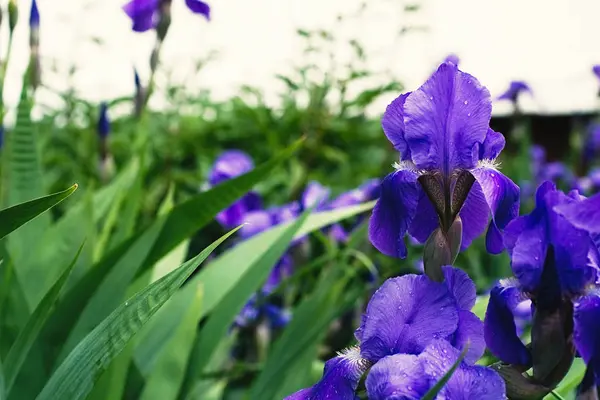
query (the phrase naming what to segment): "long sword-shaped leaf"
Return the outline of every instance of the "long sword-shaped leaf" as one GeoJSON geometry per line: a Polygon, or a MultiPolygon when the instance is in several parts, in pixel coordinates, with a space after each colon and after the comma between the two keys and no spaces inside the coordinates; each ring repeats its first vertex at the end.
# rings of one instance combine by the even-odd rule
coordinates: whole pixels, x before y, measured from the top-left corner
{"type": "Polygon", "coordinates": [[[11,367],[5,373],[6,389],[9,394],[12,387],[22,365],[35,340],[40,332],[56,301],[83,248],[83,242],[78,251],[71,262],[67,267],[36,308],[23,329],[11,347],[4,362],[11,367]]]}
{"type": "Polygon", "coordinates": [[[29,221],[58,204],[71,195],[77,188],[77,184],[63,191],[15,205],[6,209],[0,210],[0,239],[1,239],[29,221]]]}
{"type": "Polygon", "coordinates": [[[177,290],[209,255],[214,249],[235,232],[238,228],[223,236],[195,257],[164,277],[150,285],[122,304],[81,341],[54,373],[37,398],[38,400],[63,399],[76,400],[83,399],[90,393],[96,380],[112,361],[123,349],[140,329],[177,290]]]}

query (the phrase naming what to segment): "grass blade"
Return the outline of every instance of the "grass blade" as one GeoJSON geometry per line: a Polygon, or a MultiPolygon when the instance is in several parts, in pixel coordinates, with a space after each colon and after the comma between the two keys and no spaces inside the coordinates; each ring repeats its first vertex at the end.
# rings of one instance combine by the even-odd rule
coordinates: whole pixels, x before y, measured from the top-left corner
{"type": "Polygon", "coordinates": [[[179,268],[144,289],[122,304],[88,335],[84,338],[57,369],[38,396],[37,400],[62,399],[78,400],[85,398],[93,388],[94,383],[101,374],[141,328],[178,289],[215,248],[235,232],[238,228],[231,231],[209,246],[197,256],[184,264],[179,268]]]}

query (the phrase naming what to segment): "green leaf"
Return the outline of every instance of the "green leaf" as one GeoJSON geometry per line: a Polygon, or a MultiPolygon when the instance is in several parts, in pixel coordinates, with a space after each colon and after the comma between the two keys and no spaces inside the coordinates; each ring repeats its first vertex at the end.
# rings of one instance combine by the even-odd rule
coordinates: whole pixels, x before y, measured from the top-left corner
{"type": "Polygon", "coordinates": [[[209,256],[214,249],[235,232],[239,227],[223,236],[208,247],[198,255],[158,281],[150,285],[122,304],[81,341],[54,373],[36,400],[63,399],[76,400],[83,399],[90,393],[96,380],[139,330],[179,288],[205,259],[209,256]]]}
{"type": "Polygon", "coordinates": [[[184,378],[190,354],[196,337],[197,329],[201,307],[202,291],[202,286],[198,286],[191,301],[188,306],[182,323],[178,328],[170,340],[162,350],[158,360],[153,370],[148,378],[140,399],[145,400],[176,400],[182,383],[184,378]]]}
{"type": "Polygon", "coordinates": [[[445,375],[423,396],[422,400],[434,400],[438,394],[449,380],[464,359],[469,347],[468,342],[460,354],[460,355],[456,361],[445,375]]]}
{"type": "Polygon", "coordinates": [[[5,375],[7,393],[9,394],[20,369],[43,326],[52,310],[52,308],[57,299],[83,248],[84,243],[82,243],[78,251],[73,259],[56,282],[44,297],[32,314],[25,326],[11,347],[5,359],[5,363],[11,367],[5,375]]]}
{"type": "MultiPolygon", "coordinates": [[[[191,279],[194,284],[202,282],[204,290],[204,294],[202,306],[202,316],[206,315],[211,312],[214,308],[237,283],[250,267],[272,246],[282,233],[292,222],[277,226],[244,241],[214,260],[191,279]]],[[[160,322],[155,322],[157,328],[148,334],[136,350],[135,360],[141,371],[148,370],[148,366],[154,362],[157,350],[180,322],[182,317],[182,309],[170,304],[166,308],[170,311],[160,316],[160,322]]],[[[297,238],[344,219],[351,217],[369,210],[374,206],[375,202],[310,215],[295,236],[297,238]]],[[[184,291],[193,289],[186,287],[175,296],[173,303],[176,303],[179,296],[185,296],[184,291]]]]}
{"type": "Polygon", "coordinates": [[[11,207],[0,210],[0,240],[7,235],[37,216],[58,204],[68,197],[77,189],[78,185],[74,185],[63,191],[15,205],[11,207]]]}
{"type": "MultiPolygon", "coordinates": [[[[254,293],[265,282],[273,268],[287,250],[294,237],[309,215],[310,210],[308,210],[284,230],[279,232],[278,236],[261,256],[247,268],[230,290],[225,293],[221,301],[215,307],[199,334],[198,345],[194,350],[195,357],[191,367],[199,375],[203,370],[210,360],[220,340],[226,335],[227,331],[234,321],[236,316],[254,293]]],[[[189,374],[194,378],[194,371],[189,374]]]]}
{"type": "MultiPolygon", "coordinates": [[[[562,396],[567,396],[573,393],[576,389],[583,379],[586,370],[586,366],[584,361],[580,358],[575,358],[571,367],[569,371],[565,377],[554,390],[555,393],[562,396]]],[[[547,400],[553,399],[556,397],[552,394],[548,394],[544,399],[547,400]]]]}

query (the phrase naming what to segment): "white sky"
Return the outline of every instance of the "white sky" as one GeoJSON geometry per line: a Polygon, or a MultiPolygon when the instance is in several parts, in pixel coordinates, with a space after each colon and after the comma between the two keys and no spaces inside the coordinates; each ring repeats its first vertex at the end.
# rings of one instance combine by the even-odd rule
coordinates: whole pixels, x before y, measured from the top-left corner
{"type": "MultiPolygon", "coordinates": [[[[368,67],[378,71],[389,70],[410,89],[416,88],[449,52],[460,55],[462,69],[473,74],[489,88],[493,96],[500,94],[512,79],[521,79],[530,83],[535,93],[535,98],[525,98],[522,103],[526,110],[544,113],[568,112],[595,109],[598,83],[591,72],[592,65],[600,62],[600,25],[597,21],[600,5],[597,0],[416,0],[412,2],[393,0],[371,0],[366,10],[356,17],[361,0],[208,0],[212,8],[212,20],[208,22],[188,11],[183,0],[173,0],[173,22],[166,41],[162,57],[163,69],[174,71],[174,77],[190,88],[210,88],[220,100],[236,93],[240,84],[248,84],[265,89],[268,101],[275,102],[281,86],[273,75],[289,72],[291,65],[302,61],[302,43],[295,34],[297,28],[332,28],[338,14],[355,15],[335,30],[339,37],[360,39],[369,53],[368,67]],[[219,56],[197,76],[192,74],[194,62],[216,50],[219,56]],[[397,33],[404,26],[422,26],[426,28],[399,37],[397,33]],[[420,11],[404,13],[404,5],[420,3],[420,11]]],[[[73,64],[78,68],[71,82],[83,97],[96,101],[129,94],[133,91],[132,66],[137,65],[143,79],[148,77],[147,61],[154,39],[153,33],[137,34],[130,31],[130,22],[121,9],[123,0],[38,0],[41,17],[41,51],[43,59],[43,81],[55,89],[65,89],[70,83],[67,72],[73,64]],[[100,38],[101,45],[96,44],[91,38],[100,38]]],[[[14,44],[15,53],[9,71],[9,83],[5,97],[13,105],[18,97],[21,72],[28,58],[27,29],[29,0],[19,0],[21,21],[14,44]]],[[[42,92],[39,101],[55,105],[59,104],[51,94],[42,92]]],[[[6,49],[7,18],[4,14],[2,25],[2,51],[6,49]]],[[[373,112],[380,113],[393,96],[382,99],[373,112]]],[[[349,55],[341,45],[335,50],[340,61],[349,55]]],[[[497,113],[507,112],[509,105],[498,103],[494,108],[497,113]]],[[[0,0],[1,9],[6,10],[6,0],[0,0]]]]}

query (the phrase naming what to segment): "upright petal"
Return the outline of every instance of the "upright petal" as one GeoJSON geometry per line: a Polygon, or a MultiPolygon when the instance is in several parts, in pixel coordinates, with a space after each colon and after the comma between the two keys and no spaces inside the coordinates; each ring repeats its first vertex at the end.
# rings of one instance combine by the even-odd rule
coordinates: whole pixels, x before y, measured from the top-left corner
{"type": "Polygon", "coordinates": [[[593,196],[580,202],[560,205],[555,207],[556,212],[562,215],[566,218],[576,227],[592,233],[600,233],[600,193],[593,196]]]}
{"type": "Polygon", "coordinates": [[[455,300],[444,283],[437,283],[432,281],[424,275],[405,275],[401,277],[388,279],[373,295],[368,305],[360,327],[356,332],[356,336],[360,343],[361,353],[364,357],[374,362],[387,355],[400,353],[417,354],[433,339],[447,337],[456,330],[458,323],[458,313],[455,300]]]}
{"type": "Polygon", "coordinates": [[[457,303],[458,307],[464,310],[471,310],[476,301],[476,285],[466,272],[458,268],[450,266],[444,266],[443,270],[445,278],[445,282],[457,303]]]}
{"type": "Polygon", "coordinates": [[[185,0],[185,2],[187,6],[193,13],[202,15],[208,20],[210,20],[210,6],[206,3],[200,0],[185,0]]]}
{"type": "Polygon", "coordinates": [[[484,141],[479,150],[479,160],[495,160],[503,149],[505,145],[505,140],[504,136],[500,133],[488,128],[488,130],[484,141]]]}
{"type": "Polygon", "coordinates": [[[517,365],[531,365],[531,355],[523,343],[518,336],[514,316],[512,311],[523,298],[518,288],[510,281],[505,281],[493,288],[490,294],[489,301],[484,322],[484,333],[485,341],[490,352],[504,362],[517,365]]]}
{"type": "Polygon", "coordinates": [[[362,375],[366,369],[366,364],[360,357],[357,349],[353,348],[348,351],[343,353],[338,356],[331,359],[325,363],[323,376],[320,381],[310,388],[303,389],[285,398],[285,400],[315,400],[319,399],[330,400],[354,400],[359,398],[355,394],[355,390],[362,375]]]}
{"type": "Polygon", "coordinates": [[[596,384],[600,386],[600,335],[597,333],[600,332],[600,294],[596,291],[577,299],[574,304],[574,332],[573,336],[575,347],[588,366],[591,366],[595,372],[596,378],[596,384]]]}
{"type": "Polygon", "coordinates": [[[419,243],[425,243],[435,229],[440,226],[440,221],[436,211],[428,196],[424,190],[419,190],[419,197],[414,223],[410,224],[408,232],[419,243]]]}
{"type": "Polygon", "coordinates": [[[469,247],[473,240],[480,236],[485,230],[488,224],[490,212],[484,193],[481,187],[476,181],[471,188],[463,205],[459,213],[459,215],[463,223],[463,229],[461,247],[463,251],[469,247]]]}
{"type": "Polygon", "coordinates": [[[389,256],[402,258],[406,257],[407,253],[404,237],[415,215],[421,188],[417,182],[417,176],[414,172],[407,170],[399,170],[387,176],[383,181],[381,187],[381,195],[374,208],[369,225],[369,237],[373,245],[380,251],[389,256]]]}
{"type": "Polygon", "coordinates": [[[503,237],[502,232],[509,222],[518,216],[520,201],[519,195],[520,191],[519,187],[507,177],[495,169],[488,167],[480,167],[471,171],[477,181],[474,186],[479,185],[485,197],[488,207],[492,214],[492,220],[489,225],[488,231],[486,237],[486,246],[488,251],[493,254],[498,254],[504,250],[503,237]]]}
{"type": "Polygon", "coordinates": [[[155,22],[154,18],[158,7],[158,0],[132,0],[123,6],[123,10],[131,19],[133,23],[132,30],[138,32],[144,32],[153,28],[155,22]]]}
{"type": "Polygon", "coordinates": [[[411,154],[405,137],[404,114],[404,105],[406,98],[411,94],[408,92],[399,96],[388,105],[382,119],[382,126],[385,134],[396,150],[400,151],[401,160],[410,160],[411,154]]]}
{"type": "Polygon", "coordinates": [[[370,370],[365,383],[369,400],[405,399],[418,399],[422,398],[431,386],[428,377],[425,375],[422,363],[417,356],[405,354],[398,354],[387,356],[378,361],[370,370]]]}
{"type": "Polygon", "coordinates": [[[472,76],[459,70],[453,63],[443,63],[438,69],[419,89],[413,92],[406,98],[404,106],[405,137],[411,152],[411,157],[418,169],[441,170],[447,174],[458,168],[470,169],[474,167],[479,155],[479,147],[485,140],[491,115],[491,100],[489,91],[472,76]]]}

